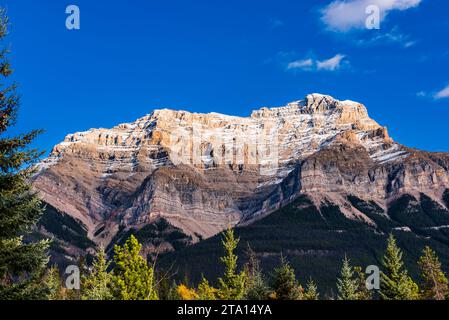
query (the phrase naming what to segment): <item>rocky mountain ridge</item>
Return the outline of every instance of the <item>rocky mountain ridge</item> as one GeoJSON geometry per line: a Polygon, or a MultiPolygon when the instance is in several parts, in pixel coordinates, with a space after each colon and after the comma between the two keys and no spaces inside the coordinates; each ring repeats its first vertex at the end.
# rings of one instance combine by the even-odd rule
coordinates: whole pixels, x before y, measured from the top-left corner
{"type": "Polygon", "coordinates": [[[294,102],[282,107],[258,109],[246,118],[216,114],[200,114],[183,111],[157,110],[133,123],[119,125],[111,129],[95,129],[68,135],[63,142],[55,146],[49,157],[43,161],[33,183],[46,203],[77,220],[85,227],[88,238],[97,244],[107,245],[116,240],[120,233],[132,229],[138,230],[162,218],[191,237],[193,242],[213,236],[230,225],[247,225],[294,201],[300,194],[307,194],[319,209],[321,202],[331,202],[339,206],[345,217],[372,225],[377,224],[347,200],[349,195],[374,202],[386,211],[390,203],[404,194],[419,195],[424,194],[444,207],[443,194],[449,187],[449,154],[424,152],[405,147],[389,138],[387,129],[370,118],[364,105],[351,101],[339,101],[329,96],[312,93],[303,100],[294,102]]]}

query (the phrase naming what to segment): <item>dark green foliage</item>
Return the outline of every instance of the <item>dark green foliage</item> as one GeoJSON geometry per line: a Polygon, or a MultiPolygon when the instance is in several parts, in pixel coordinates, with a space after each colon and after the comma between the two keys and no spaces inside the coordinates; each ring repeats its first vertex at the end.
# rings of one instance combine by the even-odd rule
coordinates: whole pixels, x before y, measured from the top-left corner
{"type": "MultiPolygon", "coordinates": [[[[408,266],[410,275],[417,277],[419,273],[416,263],[423,248],[428,245],[438,253],[445,271],[449,271],[449,246],[439,239],[444,235],[441,231],[434,231],[440,238],[426,239],[414,233],[394,229],[405,225],[397,221],[389,219],[375,203],[361,200],[354,197],[350,200],[359,210],[378,223],[378,228],[372,228],[364,223],[347,219],[335,206],[327,205],[319,211],[307,197],[301,196],[291,204],[248,226],[235,228],[235,232],[243,243],[250,243],[253,250],[257,252],[260,258],[261,269],[268,271],[277,267],[281,251],[296,271],[296,275],[301,283],[306,283],[310,277],[315,279],[323,296],[331,291],[336,291],[336,279],[340,272],[341,261],[347,252],[354,265],[365,266],[373,264],[380,266],[388,234],[392,232],[395,236],[399,245],[404,251],[404,263],[408,266]]],[[[224,270],[218,263],[220,256],[220,237],[216,236],[178,251],[165,254],[159,257],[158,266],[162,268],[174,266],[178,272],[177,279],[182,280],[184,274],[188,274],[194,284],[198,284],[203,273],[210,280],[217,279],[224,270]]],[[[395,218],[397,211],[405,210],[406,202],[401,201],[393,202],[389,211],[395,218]]],[[[245,246],[236,248],[236,253],[240,258],[241,266],[246,263],[245,246]]],[[[441,210],[436,206],[427,210],[441,210]]],[[[428,230],[424,230],[428,234],[433,234],[428,230]]]]}
{"type": "Polygon", "coordinates": [[[274,272],[272,276],[272,280],[271,287],[274,293],[273,298],[279,300],[300,300],[302,297],[302,290],[297,280],[295,275],[295,271],[284,257],[281,257],[281,262],[279,266],[275,268],[274,272]]]}
{"type": "Polygon", "coordinates": [[[80,220],[79,221],[47,204],[43,215],[38,225],[39,227],[43,227],[46,231],[51,233],[59,239],[63,240],[81,249],[86,249],[90,247],[95,247],[95,245],[88,237],[87,230],[80,220]]]}
{"type": "Polygon", "coordinates": [[[383,209],[376,204],[376,203],[372,201],[366,202],[354,196],[349,196],[348,199],[354,207],[364,214],[376,223],[377,229],[380,232],[387,233],[387,234],[391,233],[393,229],[401,226],[400,224],[392,220],[385,214],[383,209]]]}
{"type": "Polygon", "coordinates": [[[246,253],[248,260],[244,267],[244,269],[247,275],[247,281],[245,297],[246,300],[265,300],[269,298],[270,290],[267,284],[264,276],[260,267],[260,262],[256,255],[256,254],[248,244],[248,247],[246,253]]]}
{"type": "Polygon", "coordinates": [[[446,189],[443,195],[443,200],[445,203],[447,208],[449,208],[449,189],[446,189]]]}
{"type": "Polygon", "coordinates": [[[113,244],[123,245],[126,240],[133,234],[141,244],[148,246],[149,245],[157,248],[164,243],[167,243],[172,246],[175,251],[183,248],[192,243],[192,238],[183,233],[180,229],[173,226],[164,219],[159,219],[151,224],[149,224],[138,230],[133,229],[127,230],[121,229],[117,234],[107,249],[107,253],[111,251],[113,244]]]}
{"type": "MultiPolygon", "coordinates": [[[[42,153],[27,147],[41,131],[34,131],[13,137],[9,136],[7,131],[9,127],[15,124],[17,112],[20,104],[20,100],[14,84],[10,84],[0,90],[0,299],[41,299],[46,298],[49,291],[43,280],[48,259],[47,251],[49,243],[45,240],[37,242],[23,242],[23,235],[28,234],[35,226],[42,214],[42,205],[37,195],[33,193],[29,181],[34,173],[33,165],[39,158],[42,153]]],[[[0,77],[2,86],[8,83],[8,77],[13,73],[6,57],[7,51],[3,49],[0,53],[0,77]]],[[[0,9],[0,41],[7,35],[8,18],[4,9],[0,9]]]]}

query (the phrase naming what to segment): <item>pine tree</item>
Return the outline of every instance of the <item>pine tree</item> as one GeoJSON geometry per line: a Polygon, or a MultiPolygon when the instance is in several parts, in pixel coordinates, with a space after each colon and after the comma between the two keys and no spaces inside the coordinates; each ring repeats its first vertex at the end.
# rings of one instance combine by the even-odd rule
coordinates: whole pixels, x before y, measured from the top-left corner
{"type": "Polygon", "coordinates": [[[157,293],[154,282],[154,272],[153,268],[148,266],[147,262],[140,254],[142,246],[132,234],[131,236],[122,247],[116,245],[114,248],[115,253],[114,258],[115,266],[113,270],[113,275],[112,280],[114,287],[114,297],[120,300],[157,300],[157,293]]]}
{"type": "Polygon", "coordinates": [[[217,300],[217,292],[218,290],[212,287],[204,276],[202,276],[202,278],[197,290],[198,298],[198,300],[207,300],[211,301],[213,300],[217,300]]]}
{"type": "Polygon", "coordinates": [[[384,300],[415,300],[419,298],[419,289],[417,285],[408,274],[407,270],[403,269],[402,253],[401,249],[397,246],[396,241],[393,235],[390,235],[388,242],[387,249],[382,261],[385,272],[381,272],[381,286],[380,297],[384,300]]]}
{"type": "Polygon", "coordinates": [[[245,292],[245,285],[247,276],[245,272],[237,273],[237,263],[238,257],[233,253],[237,246],[240,240],[235,238],[233,230],[229,228],[224,234],[222,242],[223,247],[225,251],[225,255],[221,259],[225,266],[225,272],[223,277],[219,279],[219,295],[220,299],[225,300],[239,300],[243,299],[245,292]]]}
{"type": "MultiPolygon", "coordinates": [[[[48,241],[32,242],[24,242],[23,237],[35,226],[42,214],[42,205],[38,197],[32,190],[30,180],[35,172],[34,165],[42,154],[36,150],[27,147],[41,131],[34,131],[13,137],[6,136],[7,129],[15,123],[20,100],[16,90],[16,85],[11,84],[0,90],[0,299],[45,299],[49,293],[48,289],[43,281],[46,266],[48,262],[48,241]]],[[[6,83],[12,72],[7,58],[8,50],[0,50],[0,77],[6,83]]],[[[0,9],[0,40],[4,39],[7,34],[8,18],[4,9],[0,9]]]]}
{"type": "Polygon", "coordinates": [[[427,300],[444,300],[448,296],[449,292],[448,284],[448,280],[441,268],[441,264],[437,255],[430,247],[425,247],[421,256],[418,262],[418,265],[421,271],[421,277],[423,281],[421,297],[427,300]]]}
{"type": "Polygon", "coordinates": [[[295,273],[293,269],[284,257],[281,257],[281,264],[274,271],[273,279],[271,287],[274,292],[273,298],[280,300],[300,300],[302,297],[302,291],[300,286],[296,278],[295,273]]]}
{"type": "Polygon", "coordinates": [[[88,275],[83,277],[82,281],[83,285],[82,300],[113,300],[113,295],[111,290],[112,280],[112,275],[108,271],[108,269],[110,264],[107,260],[106,254],[103,248],[100,248],[94,260],[92,265],[92,269],[88,275]]]}
{"type": "Polygon", "coordinates": [[[305,300],[319,300],[319,295],[318,288],[314,281],[310,278],[306,286],[306,289],[303,295],[302,299],[305,300]]]}
{"type": "Polygon", "coordinates": [[[248,243],[248,247],[246,253],[248,257],[248,262],[246,263],[244,268],[247,275],[247,287],[245,295],[245,299],[250,300],[265,300],[269,298],[270,290],[265,280],[260,267],[260,263],[255,253],[252,249],[248,243]]]}
{"type": "Polygon", "coordinates": [[[358,300],[358,290],[359,286],[357,278],[354,278],[354,272],[350,264],[350,260],[346,256],[343,260],[343,264],[341,269],[340,278],[337,279],[337,286],[338,294],[337,296],[339,300],[358,300]]]}

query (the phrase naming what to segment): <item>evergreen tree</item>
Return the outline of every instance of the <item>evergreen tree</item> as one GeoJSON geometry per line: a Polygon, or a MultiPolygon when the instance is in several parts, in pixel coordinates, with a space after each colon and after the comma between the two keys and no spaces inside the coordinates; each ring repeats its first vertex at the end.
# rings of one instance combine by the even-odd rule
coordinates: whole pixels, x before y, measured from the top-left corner
{"type": "Polygon", "coordinates": [[[112,277],[108,270],[110,264],[107,260],[106,254],[103,248],[100,248],[94,260],[92,265],[92,269],[88,275],[83,277],[82,281],[83,285],[82,300],[113,300],[113,295],[111,289],[112,277]]]}
{"type": "Polygon", "coordinates": [[[302,297],[302,291],[300,286],[296,278],[295,273],[293,269],[284,257],[281,257],[281,262],[280,266],[275,269],[274,272],[272,284],[271,286],[274,292],[273,298],[280,300],[300,300],[302,297]]]}
{"type": "Polygon", "coordinates": [[[317,286],[313,280],[313,279],[310,278],[306,286],[306,289],[302,297],[303,300],[319,300],[319,294],[317,286]]]}
{"type": "Polygon", "coordinates": [[[207,300],[211,301],[213,300],[217,300],[217,289],[213,288],[209,283],[207,279],[203,276],[202,275],[202,279],[198,287],[197,293],[198,295],[198,300],[207,300]]]}
{"type": "Polygon", "coordinates": [[[245,265],[245,271],[247,275],[247,287],[245,295],[245,299],[250,300],[265,300],[269,298],[270,290],[265,280],[260,267],[260,263],[256,256],[255,252],[252,249],[248,243],[248,247],[246,253],[248,257],[248,261],[245,265]]]}
{"type": "Polygon", "coordinates": [[[233,230],[229,228],[224,234],[222,242],[223,247],[225,251],[225,256],[220,259],[225,264],[225,272],[223,277],[219,279],[219,295],[220,299],[225,300],[239,300],[243,299],[245,292],[246,274],[245,272],[237,273],[237,261],[238,257],[233,253],[237,246],[240,240],[235,238],[233,230]]]}
{"type": "Polygon", "coordinates": [[[54,266],[49,269],[48,270],[45,279],[45,285],[48,287],[49,291],[47,298],[49,300],[64,300],[64,293],[62,288],[60,274],[59,269],[56,267],[58,266],[54,266]]]}
{"type": "Polygon", "coordinates": [[[140,254],[142,246],[132,234],[131,236],[122,247],[117,245],[113,248],[115,253],[114,258],[115,266],[113,270],[113,275],[112,280],[114,287],[114,297],[120,300],[155,300],[158,298],[154,283],[154,272],[153,268],[148,266],[147,262],[140,254]]]}
{"type": "Polygon", "coordinates": [[[429,247],[425,247],[423,253],[418,262],[419,267],[421,271],[421,277],[423,281],[421,297],[427,300],[444,300],[449,293],[448,280],[441,268],[441,264],[436,253],[429,247]]]}
{"type": "Polygon", "coordinates": [[[354,267],[354,271],[358,280],[358,291],[357,289],[358,300],[371,300],[373,299],[373,295],[372,291],[367,288],[366,282],[366,278],[365,271],[364,273],[362,267],[358,266],[354,267]]]}
{"type": "MultiPolygon", "coordinates": [[[[42,205],[38,197],[32,190],[30,180],[35,172],[34,165],[42,153],[27,147],[41,131],[34,131],[13,137],[6,136],[8,128],[15,124],[18,108],[21,103],[14,84],[10,84],[0,90],[0,300],[9,299],[45,299],[49,293],[48,288],[44,284],[45,269],[48,262],[48,241],[32,242],[24,242],[23,237],[35,226],[42,214],[42,205]]],[[[8,77],[13,73],[7,58],[8,50],[0,50],[0,77],[4,83],[8,83],[8,77]]],[[[7,34],[8,18],[4,9],[0,9],[0,41],[4,39],[7,34]]]]}
{"type": "Polygon", "coordinates": [[[245,295],[245,299],[250,300],[267,300],[270,294],[270,289],[264,278],[263,274],[260,272],[259,273],[253,274],[249,280],[248,283],[248,287],[245,295]]]}
{"type": "Polygon", "coordinates": [[[169,300],[170,292],[171,288],[169,279],[163,275],[161,278],[159,274],[156,278],[158,278],[157,285],[158,296],[160,300],[169,300]]]}
{"type": "Polygon", "coordinates": [[[176,281],[173,281],[171,285],[167,296],[167,300],[181,300],[181,298],[177,290],[178,289],[178,285],[177,285],[176,281]]]}
{"type": "Polygon", "coordinates": [[[354,272],[350,264],[350,260],[345,256],[343,261],[343,265],[341,269],[340,278],[337,279],[337,286],[338,294],[337,296],[339,300],[358,300],[358,292],[359,286],[357,278],[354,277],[354,272]]]}
{"type": "Polygon", "coordinates": [[[380,297],[384,300],[415,300],[419,298],[419,289],[417,285],[408,274],[407,270],[403,269],[402,253],[401,249],[397,246],[396,241],[393,235],[390,235],[388,242],[387,249],[382,261],[385,272],[381,272],[381,286],[380,297]]]}

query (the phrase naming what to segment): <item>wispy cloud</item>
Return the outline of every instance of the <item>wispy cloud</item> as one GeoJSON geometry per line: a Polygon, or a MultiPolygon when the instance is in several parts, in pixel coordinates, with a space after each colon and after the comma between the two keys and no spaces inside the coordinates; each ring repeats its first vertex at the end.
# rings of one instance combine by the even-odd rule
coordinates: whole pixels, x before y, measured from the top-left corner
{"type": "Polygon", "coordinates": [[[338,54],[328,59],[322,60],[316,60],[311,58],[293,61],[287,64],[287,70],[315,71],[336,71],[340,69],[344,64],[348,64],[349,62],[345,60],[346,56],[342,54],[338,54]]]}
{"type": "Polygon", "coordinates": [[[312,68],[314,65],[314,61],[311,59],[307,59],[303,60],[299,60],[291,62],[288,64],[287,69],[291,70],[292,69],[312,69],[312,68]]]}
{"type": "Polygon", "coordinates": [[[438,91],[428,92],[424,91],[420,91],[416,93],[417,98],[418,97],[425,98],[429,98],[434,100],[438,100],[445,99],[449,98],[449,85],[438,91]]]}
{"type": "Polygon", "coordinates": [[[436,100],[442,99],[449,98],[449,86],[448,84],[445,88],[434,94],[434,99],[438,99],[436,100]]]}
{"type": "Polygon", "coordinates": [[[369,46],[387,43],[393,44],[397,44],[405,48],[409,48],[416,45],[417,41],[413,40],[410,35],[405,34],[400,31],[398,27],[394,27],[389,31],[384,33],[380,33],[370,38],[360,38],[354,41],[359,45],[364,46],[369,46]]]}
{"type": "Polygon", "coordinates": [[[419,97],[426,97],[427,95],[428,94],[424,91],[420,91],[416,93],[416,96],[419,97]]]}
{"type": "Polygon", "coordinates": [[[323,70],[334,71],[340,69],[341,65],[342,62],[346,55],[338,54],[333,57],[329,59],[322,61],[317,61],[317,69],[319,70],[323,70]]]}
{"type": "Polygon", "coordinates": [[[367,17],[366,8],[373,5],[379,7],[381,21],[385,19],[389,12],[396,10],[402,11],[419,6],[422,0],[344,0],[335,0],[321,10],[321,20],[329,30],[340,32],[347,32],[356,29],[361,29],[365,28],[365,22],[367,17]]]}

